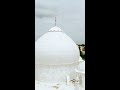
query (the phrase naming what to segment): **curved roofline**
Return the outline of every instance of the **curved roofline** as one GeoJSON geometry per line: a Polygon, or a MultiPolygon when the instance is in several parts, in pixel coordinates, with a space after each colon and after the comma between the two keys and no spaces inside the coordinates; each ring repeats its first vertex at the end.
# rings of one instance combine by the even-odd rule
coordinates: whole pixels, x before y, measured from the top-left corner
{"type": "Polygon", "coordinates": [[[59,27],[55,26],[51,28],[48,32],[62,32],[62,31],[59,27]]]}

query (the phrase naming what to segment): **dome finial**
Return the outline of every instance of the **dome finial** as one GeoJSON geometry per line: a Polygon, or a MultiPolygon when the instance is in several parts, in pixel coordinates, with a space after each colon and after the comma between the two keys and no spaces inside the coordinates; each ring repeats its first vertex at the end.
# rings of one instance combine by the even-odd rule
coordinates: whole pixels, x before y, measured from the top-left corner
{"type": "Polygon", "coordinates": [[[56,25],[56,15],[55,17],[55,27],[56,25]]]}

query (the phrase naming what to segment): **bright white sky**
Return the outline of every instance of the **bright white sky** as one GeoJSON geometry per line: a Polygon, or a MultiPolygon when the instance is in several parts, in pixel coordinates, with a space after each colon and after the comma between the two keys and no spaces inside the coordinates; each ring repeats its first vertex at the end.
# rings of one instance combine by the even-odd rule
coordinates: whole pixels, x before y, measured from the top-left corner
{"type": "Polygon", "coordinates": [[[49,29],[55,25],[55,21],[54,18],[56,15],[57,19],[57,26],[59,27],[70,37],[78,44],[85,44],[85,0],[35,0],[35,40],[36,40],[42,35],[46,33],[49,29]]]}

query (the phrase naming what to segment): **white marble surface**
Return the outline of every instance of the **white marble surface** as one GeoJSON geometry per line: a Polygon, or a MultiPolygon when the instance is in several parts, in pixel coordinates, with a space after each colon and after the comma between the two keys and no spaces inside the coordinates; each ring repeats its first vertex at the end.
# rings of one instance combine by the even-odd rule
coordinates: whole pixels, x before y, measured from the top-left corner
{"type": "Polygon", "coordinates": [[[79,86],[81,85],[74,85],[76,86],[73,85],[69,86],[64,83],[58,84],[60,83],[51,83],[43,82],[35,81],[35,90],[83,90],[85,89],[79,86]]]}
{"type": "Polygon", "coordinates": [[[42,82],[36,81],[35,84],[35,90],[74,90],[74,86],[67,86],[64,84],[52,83],[42,82]]]}
{"type": "Polygon", "coordinates": [[[78,74],[79,72],[81,76],[82,75],[82,80],[81,84],[80,84],[72,85],[74,84],[67,85],[66,81],[65,83],[57,83],[47,82],[43,82],[35,80],[35,90],[85,90],[85,62],[84,60],[81,64],[80,62],[80,65],[78,69],[78,74]],[[81,74],[81,73],[82,73],[83,74],[81,74]]]}

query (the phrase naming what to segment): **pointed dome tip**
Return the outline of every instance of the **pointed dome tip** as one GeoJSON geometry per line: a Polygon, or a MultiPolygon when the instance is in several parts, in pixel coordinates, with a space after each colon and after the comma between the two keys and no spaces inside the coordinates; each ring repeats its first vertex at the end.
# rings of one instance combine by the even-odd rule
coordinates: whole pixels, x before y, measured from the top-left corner
{"type": "Polygon", "coordinates": [[[55,26],[56,27],[52,27],[49,31],[50,32],[62,32],[62,31],[59,27],[55,26]]]}

